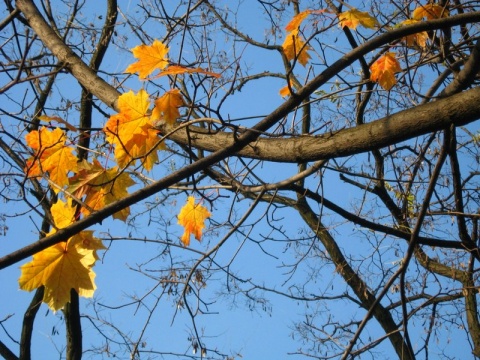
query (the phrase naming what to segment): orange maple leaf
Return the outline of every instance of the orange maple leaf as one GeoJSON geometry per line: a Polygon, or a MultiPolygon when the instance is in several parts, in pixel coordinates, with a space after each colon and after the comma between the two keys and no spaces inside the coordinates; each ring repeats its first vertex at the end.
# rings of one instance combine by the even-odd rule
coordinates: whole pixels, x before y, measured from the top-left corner
{"type": "Polygon", "coordinates": [[[148,77],[151,73],[157,69],[162,70],[168,65],[168,60],[167,55],[169,48],[161,42],[157,40],[155,40],[152,45],[140,45],[132,49],[132,52],[135,58],[140,60],[128,66],[125,72],[129,73],[133,73],[138,72],[140,79],[144,79],[148,77]]]}
{"type": "Polygon", "coordinates": [[[416,20],[420,20],[425,17],[429,20],[444,18],[449,16],[449,12],[446,8],[434,3],[428,3],[430,4],[423,5],[415,9],[412,14],[412,18],[416,20]]]}
{"type": "Polygon", "coordinates": [[[340,23],[340,27],[347,27],[351,29],[356,29],[359,24],[367,28],[373,28],[378,25],[378,21],[367,12],[363,12],[353,8],[351,10],[344,12],[340,13],[338,16],[340,23]]]}
{"type": "Polygon", "coordinates": [[[305,66],[308,62],[310,58],[308,52],[311,48],[307,45],[305,43],[301,37],[298,33],[298,29],[287,34],[286,38],[282,46],[285,55],[289,61],[292,60],[297,59],[299,63],[305,66]]]}
{"type": "Polygon", "coordinates": [[[169,75],[178,75],[188,73],[190,74],[195,73],[200,73],[218,78],[222,76],[221,75],[217,73],[212,72],[199,68],[188,68],[183,66],[175,65],[171,65],[155,77],[156,78],[157,78],[169,75]]]}
{"type": "Polygon", "coordinates": [[[168,126],[172,126],[175,122],[180,116],[179,107],[184,105],[183,99],[179,89],[173,89],[168,91],[155,101],[155,106],[152,112],[151,118],[153,123],[157,124],[163,120],[168,126]]]}
{"type": "Polygon", "coordinates": [[[182,243],[186,246],[189,246],[190,242],[190,237],[192,233],[198,241],[201,241],[202,234],[202,230],[205,226],[205,220],[211,216],[210,212],[206,208],[200,204],[195,205],[195,199],[193,196],[189,196],[186,204],[182,208],[178,216],[178,224],[182,225],[185,229],[185,230],[181,238],[182,243]]]}
{"type": "Polygon", "coordinates": [[[379,83],[385,90],[389,90],[396,84],[395,73],[401,71],[400,65],[396,59],[394,52],[388,52],[373,63],[370,68],[371,73],[370,80],[379,83]]]}
{"type": "MultiPolygon", "coordinates": [[[[426,42],[428,38],[428,36],[427,32],[423,31],[421,32],[404,37],[403,40],[405,40],[407,46],[421,46],[419,47],[425,48],[426,46],[426,42]]],[[[397,25],[402,26],[410,25],[421,22],[419,20],[409,19],[407,19],[397,25]]]]}
{"type": "Polygon", "coordinates": [[[60,186],[68,185],[68,171],[76,172],[77,159],[73,154],[73,148],[65,145],[66,139],[66,134],[59,128],[55,128],[52,132],[46,128],[42,128],[39,130],[32,131],[26,135],[26,142],[34,151],[34,155],[27,160],[26,169],[27,176],[32,177],[41,176],[48,171],[50,180],[60,186]]]}
{"type": "Polygon", "coordinates": [[[301,24],[306,17],[311,14],[312,11],[310,10],[306,10],[302,12],[301,12],[294,16],[290,22],[286,25],[285,30],[289,32],[299,28],[301,24]]]}
{"type": "MultiPolygon", "coordinates": [[[[106,170],[95,158],[93,164],[83,162],[79,164],[79,172],[70,179],[71,186],[67,189],[78,198],[86,195],[84,202],[89,208],[82,207],[81,212],[85,215],[90,215],[90,209],[98,210],[103,208],[109,204],[125,197],[128,195],[127,188],[135,184],[135,183],[126,172],[119,173],[117,167],[106,170]]],[[[125,221],[130,213],[130,209],[126,208],[114,214],[113,218],[125,221]]]]}
{"type": "Polygon", "coordinates": [[[20,288],[27,291],[31,291],[41,286],[45,286],[43,301],[54,311],[61,309],[66,303],[70,301],[70,290],[75,289],[82,296],[91,297],[96,287],[94,282],[95,274],[92,269],[95,262],[98,257],[92,247],[99,249],[104,248],[101,244],[100,240],[91,237],[89,244],[90,248],[85,248],[83,237],[88,235],[80,235],[72,238],[65,242],[59,243],[48,248],[34,255],[32,261],[21,266],[21,275],[19,279],[20,288]]]}

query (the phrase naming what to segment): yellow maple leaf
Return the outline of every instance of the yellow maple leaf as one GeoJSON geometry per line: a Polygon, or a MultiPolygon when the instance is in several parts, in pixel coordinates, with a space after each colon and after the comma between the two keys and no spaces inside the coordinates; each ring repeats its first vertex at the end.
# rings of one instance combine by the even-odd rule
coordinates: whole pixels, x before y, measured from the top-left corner
{"type": "MultiPolygon", "coordinates": [[[[137,95],[131,91],[119,97],[119,113],[111,116],[104,127],[104,131],[108,142],[115,145],[115,157],[119,166],[123,167],[130,164],[134,164],[136,159],[141,159],[143,167],[147,170],[151,170],[152,166],[158,159],[156,151],[165,148],[163,143],[159,143],[156,132],[153,128],[155,123],[149,113],[150,102],[148,93],[141,89],[137,95]]],[[[171,110],[166,109],[167,115],[171,115],[171,110]]],[[[170,99],[169,105],[173,106],[173,100],[170,99]]],[[[177,114],[179,109],[175,107],[177,114]]]]}
{"type": "MultiPolygon", "coordinates": [[[[81,197],[86,194],[84,202],[91,210],[98,210],[103,208],[109,204],[125,197],[128,195],[127,188],[135,184],[135,183],[126,172],[118,173],[118,166],[107,170],[95,159],[92,164],[85,162],[79,163],[79,171],[75,176],[70,179],[70,186],[67,190],[77,197],[81,197]]],[[[130,213],[129,207],[114,214],[113,218],[125,221],[130,213]]],[[[90,215],[90,210],[82,206],[81,213],[85,215],[90,215]]]]}
{"type": "Polygon", "coordinates": [[[351,29],[356,29],[359,24],[367,28],[373,28],[378,25],[378,21],[367,12],[363,12],[353,8],[351,10],[344,12],[340,13],[338,16],[340,23],[340,27],[347,27],[351,29]]]}
{"type": "Polygon", "coordinates": [[[167,55],[169,48],[164,44],[158,40],[155,40],[152,45],[140,45],[132,49],[132,52],[135,58],[140,60],[128,66],[125,72],[130,73],[134,73],[138,71],[140,79],[144,79],[148,77],[151,73],[157,69],[162,70],[168,65],[168,60],[167,55]]]}
{"type": "Polygon", "coordinates": [[[175,122],[180,116],[179,107],[184,105],[183,99],[179,89],[171,89],[164,94],[159,98],[155,100],[155,106],[152,112],[151,118],[153,123],[157,123],[163,120],[168,126],[172,126],[175,122]]]}
{"type": "Polygon", "coordinates": [[[396,84],[395,73],[401,71],[400,65],[396,59],[395,53],[391,52],[387,52],[387,53],[375,61],[370,68],[371,73],[370,80],[379,83],[385,90],[389,90],[396,84]]]}
{"type": "Polygon", "coordinates": [[[202,230],[205,226],[205,220],[211,216],[210,212],[206,208],[200,204],[195,205],[195,199],[193,196],[189,196],[186,204],[182,208],[178,216],[178,224],[182,225],[185,229],[183,234],[181,238],[182,243],[186,246],[189,246],[190,242],[190,237],[192,233],[198,241],[201,241],[202,230]]]}
{"type": "MultiPolygon", "coordinates": [[[[43,299],[54,312],[62,308],[66,303],[70,301],[70,290],[74,289],[82,296],[92,296],[96,287],[94,281],[95,273],[91,270],[97,258],[93,250],[85,247],[83,238],[79,236],[71,238],[67,241],[52,246],[34,255],[32,261],[21,266],[21,275],[19,279],[20,288],[27,291],[31,291],[41,286],[45,286],[44,297],[43,299]]],[[[95,247],[100,248],[98,238],[95,242],[95,247]]]]}
{"type": "Polygon", "coordinates": [[[422,18],[426,18],[429,20],[444,18],[449,16],[449,12],[446,8],[434,3],[428,3],[430,4],[423,5],[415,9],[412,14],[412,18],[415,20],[421,20],[422,18]]]}
{"type": "Polygon", "coordinates": [[[130,91],[121,95],[118,100],[118,105],[120,112],[111,116],[105,125],[103,129],[106,135],[107,141],[113,144],[117,143],[125,145],[132,138],[137,135],[145,132],[147,128],[151,127],[148,113],[150,105],[150,101],[148,93],[142,89],[136,94],[130,91]]]}
{"type": "Polygon", "coordinates": [[[27,160],[26,165],[26,170],[27,176],[32,177],[42,176],[44,173],[48,172],[50,180],[60,186],[68,185],[68,173],[76,171],[77,158],[73,154],[73,148],[66,145],[66,135],[60,128],[56,128],[52,131],[46,128],[39,129],[31,132],[26,135],[26,142],[34,151],[34,155],[27,160]]]}
{"type": "Polygon", "coordinates": [[[298,29],[297,29],[287,34],[286,38],[282,46],[285,55],[289,61],[294,59],[298,60],[298,62],[304,66],[309,62],[310,56],[307,51],[311,49],[308,45],[307,46],[301,37],[298,33],[298,29]]]}
{"type": "Polygon", "coordinates": [[[50,210],[56,227],[60,229],[67,227],[75,221],[75,214],[76,210],[74,206],[72,206],[72,199],[68,198],[66,203],[61,200],[59,200],[51,206],[50,210]]]}
{"type": "Polygon", "coordinates": [[[124,167],[130,164],[134,164],[136,160],[140,160],[142,165],[145,170],[150,171],[158,160],[158,150],[162,150],[166,148],[164,142],[160,142],[160,139],[158,135],[158,131],[154,129],[148,129],[145,133],[135,138],[135,141],[127,143],[126,146],[122,146],[116,145],[114,154],[117,163],[120,167],[124,167]]]}
{"type": "MultiPolygon", "coordinates": [[[[402,39],[406,42],[407,46],[421,46],[419,47],[425,48],[426,46],[426,42],[428,38],[428,36],[427,32],[423,31],[418,33],[406,36],[402,39]]],[[[402,26],[410,25],[421,22],[419,20],[409,19],[407,19],[397,25],[402,26]]]]}

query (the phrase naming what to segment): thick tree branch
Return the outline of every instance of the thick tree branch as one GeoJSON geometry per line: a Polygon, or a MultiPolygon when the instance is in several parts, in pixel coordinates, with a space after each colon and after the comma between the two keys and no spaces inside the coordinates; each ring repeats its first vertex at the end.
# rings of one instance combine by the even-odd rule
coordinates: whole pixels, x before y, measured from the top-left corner
{"type": "MultiPolygon", "coordinates": [[[[260,138],[235,154],[239,156],[271,161],[293,163],[319,160],[352,155],[391,145],[399,142],[453,125],[458,126],[467,124],[480,118],[480,89],[477,88],[437,101],[412,108],[369,123],[331,133],[315,136],[302,136],[287,138],[260,138]]],[[[168,137],[176,142],[209,151],[214,151],[235,144],[238,133],[217,132],[192,126],[188,128],[180,128],[168,137]]]]}

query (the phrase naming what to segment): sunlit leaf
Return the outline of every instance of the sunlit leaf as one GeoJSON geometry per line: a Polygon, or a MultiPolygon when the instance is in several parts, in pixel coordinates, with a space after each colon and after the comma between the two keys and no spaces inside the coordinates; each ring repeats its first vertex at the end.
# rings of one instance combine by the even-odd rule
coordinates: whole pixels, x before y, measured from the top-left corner
{"type": "Polygon", "coordinates": [[[195,205],[195,199],[193,196],[189,196],[186,204],[182,208],[178,216],[178,223],[184,227],[184,232],[181,238],[182,243],[186,246],[189,246],[190,242],[190,236],[193,234],[198,241],[200,241],[202,236],[202,231],[205,226],[205,220],[211,216],[210,212],[206,208],[200,204],[195,205]]]}
{"type": "Polygon", "coordinates": [[[60,186],[68,184],[68,173],[76,171],[77,158],[73,154],[73,148],[65,144],[66,140],[66,135],[60,128],[56,128],[52,131],[46,128],[42,128],[39,130],[32,131],[26,135],[26,139],[27,145],[31,147],[34,151],[34,155],[27,160],[26,172],[29,177],[34,177],[41,176],[47,172],[51,181],[60,186]]]}
{"type": "Polygon", "coordinates": [[[311,10],[308,10],[301,12],[293,17],[291,21],[286,25],[285,30],[289,32],[290,32],[299,28],[304,19],[311,13],[311,10]]]}
{"type": "Polygon", "coordinates": [[[307,46],[301,37],[298,33],[298,30],[294,30],[286,35],[286,38],[282,46],[285,55],[289,61],[295,59],[304,66],[309,62],[310,56],[307,51],[311,49],[308,45],[307,46]]]}
{"type": "Polygon", "coordinates": [[[356,29],[359,24],[366,28],[373,28],[378,25],[378,21],[367,12],[363,12],[354,8],[348,11],[343,12],[338,15],[341,27],[347,27],[351,29],[356,29]]]}
{"type": "MultiPolygon", "coordinates": [[[[79,166],[79,173],[70,179],[71,185],[69,189],[75,196],[79,197],[86,195],[84,202],[91,210],[98,210],[103,208],[107,205],[128,196],[128,192],[127,188],[135,184],[135,183],[126,172],[119,173],[117,167],[106,170],[96,159],[92,164],[84,162],[79,166]]],[[[114,214],[113,218],[119,219],[125,222],[131,210],[128,207],[114,214]]],[[[81,212],[85,215],[90,215],[90,210],[82,206],[81,212]]]]}
{"type": "Polygon", "coordinates": [[[74,206],[72,206],[72,200],[67,198],[67,202],[62,202],[64,201],[59,200],[51,206],[50,210],[56,227],[60,229],[67,227],[75,221],[75,214],[76,210],[74,206]]]}
{"type": "Polygon", "coordinates": [[[138,160],[140,161],[144,169],[148,171],[152,170],[154,164],[158,162],[158,150],[164,150],[166,147],[164,142],[160,142],[157,130],[152,128],[146,130],[144,133],[136,137],[135,141],[129,142],[127,146],[116,146],[114,154],[118,165],[123,168],[129,164],[134,164],[138,160]]]}
{"type": "Polygon", "coordinates": [[[70,290],[73,289],[82,296],[92,297],[96,287],[94,283],[95,274],[92,270],[93,265],[98,258],[96,254],[96,250],[104,248],[100,241],[92,236],[90,232],[82,233],[70,239],[66,242],[62,242],[48,248],[34,255],[32,261],[21,266],[21,275],[19,279],[20,288],[27,291],[31,291],[41,286],[45,286],[44,297],[43,299],[54,312],[62,308],[66,303],[70,301],[70,290]]]}
{"type": "Polygon", "coordinates": [[[396,53],[388,52],[387,53],[375,61],[370,68],[371,73],[370,80],[378,83],[387,91],[391,89],[397,82],[394,74],[401,71],[400,65],[396,59],[395,54],[396,53]]]}
{"type": "MultiPolygon", "coordinates": [[[[156,124],[149,112],[150,102],[148,93],[141,89],[137,95],[131,92],[120,95],[118,104],[120,111],[119,113],[111,116],[104,127],[104,131],[108,142],[115,145],[115,158],[119,166],[123,167],[135,163],[135,159],[139,159],[146,170],[151,170],[152,166],[158,160],[156,151],[164,148],[164,145],[159,143],[154,128],[156,124]],[[149,158],[142,158],[148,156],[149,158]]],[[[167,92],[161,104],[162,109],[152,111],[160,117],[170,119],[170,117],[177,115],[175,118],[179,116],[178,110],[179,102],[184,103],[177,89],[178,94],[174,91],[167,92]]],[[[158,105],[158,99],[156,103],[158,105]]]]}
{"type": "Polygon", "coordinates": [[[416,20],[420,20],[426,18],[429,20],[444,18],[449,16],[449,10],[437,4],[429,3],[430,4],[423,5],[415,9],[412,14],[412,18],[416,20]]]}
{"type": "MultiPolygon", "coordinates": [[[[407,46],[419,46],[423,48],[427,47],[426,46],[426,43],[428,39],[428,35],[427,32],[424,31],[410,35],[407,36],[403,38],[406,43],[407,46]]],[[[409,19],[407,19],[400,23],[399,26],[403,26],[415,24],[420,22],[419,20],[409,19]]]]}
{"type": "Polygon", "coordinates": [[[142,89],[136,94],[130,91],[121,95],[118,100],[119,113],[111,116],[104,127],[104,131],[107,137],[107,141],[111,143],[119,143],[124,145],[136,135],[144,133],[150,126],[148,113],[150,105],[150,101],[148,93],[142,89]]]}
{"type": "Polygon", "coordinates": [[[157,40],[155,40],[152,45],[140,45],[132,49],[132,52],[135,58],[139,59],[136,63],[130,64],[124,72],[130,73],[134,73],[138,72],[140,79],[144,79],[148,77],[153,71],[157,70],[161,70],[165,68],[168,64],[168,60],[167,55],[169,48],[161,42],[157,40]]]}
{"type": "Polygon", "coordinates": [[[153,123],[157,123],[160,121],[164,121],[168,126],[172,126],[179,117],[180,117],[179,108],[184,105],[184,101],[179,89],[173,89],[168,91],[155,101],[155,106],[152,112],[151,118],[153,123]]]}

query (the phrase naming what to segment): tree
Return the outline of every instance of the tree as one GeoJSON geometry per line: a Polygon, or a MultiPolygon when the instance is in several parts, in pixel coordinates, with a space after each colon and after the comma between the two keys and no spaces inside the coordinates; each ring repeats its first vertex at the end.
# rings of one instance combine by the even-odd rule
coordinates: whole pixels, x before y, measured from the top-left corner
{"type": "MultiPolygon", "coordinates": [[[[89,2],[5,1],[2,23],[1,194],[5,204],[0,217],[6,244],[0,258],[2,273],[23,262],[17,278],[5,275],[6,286],[34,291],[23,317],[1,309],[0,355],[8,359],[30,359],[37,348],[35,334],[38,310],[44,305],[57,312],[49,316],[65,324],[65,340],[54,340],[59,356],[71,359],[92,356],[131,358],[176,357],[230,359],[242,357],[242,349],[223,346],[222,330],[210,331],[226,306],[275,314],[275,300],[300,313],[291,325],[291,356],[297,358],[451,358],[457,355],[480,357],[480,325],[477,312],[478,290],[479,148],[480,90],[478,86],[480,2],[351,2],[289,0],[230,2],[200,0],[173,2],[150,0],[124,3],[108,0],[105,6],[89,2]],[[188,332],[181,351],[172,344],[151,341],[152,321],[164,307],[172,306],[172,318],[159,320],[166,326],[183,321],[180,314],[188,315],[188,332]],[[112,282],[122,280],[101,271],[103,265],[127,263],[129,270],[145,279],[139,294],[134,282],[126,281],[116,290],[130,296],[120,299],[112,292],[98,297],[94,281],[112,282]],[[126,309],[142,319],[134,328],[116,315],[126,309]],[[201,244],[189,244],[192,234],[201,244]]],[[[7,292],[1,301],[8,302],[13,292],[7,292]]],[[[51,333],[60,332],[57,322],[51,333]]]]}

